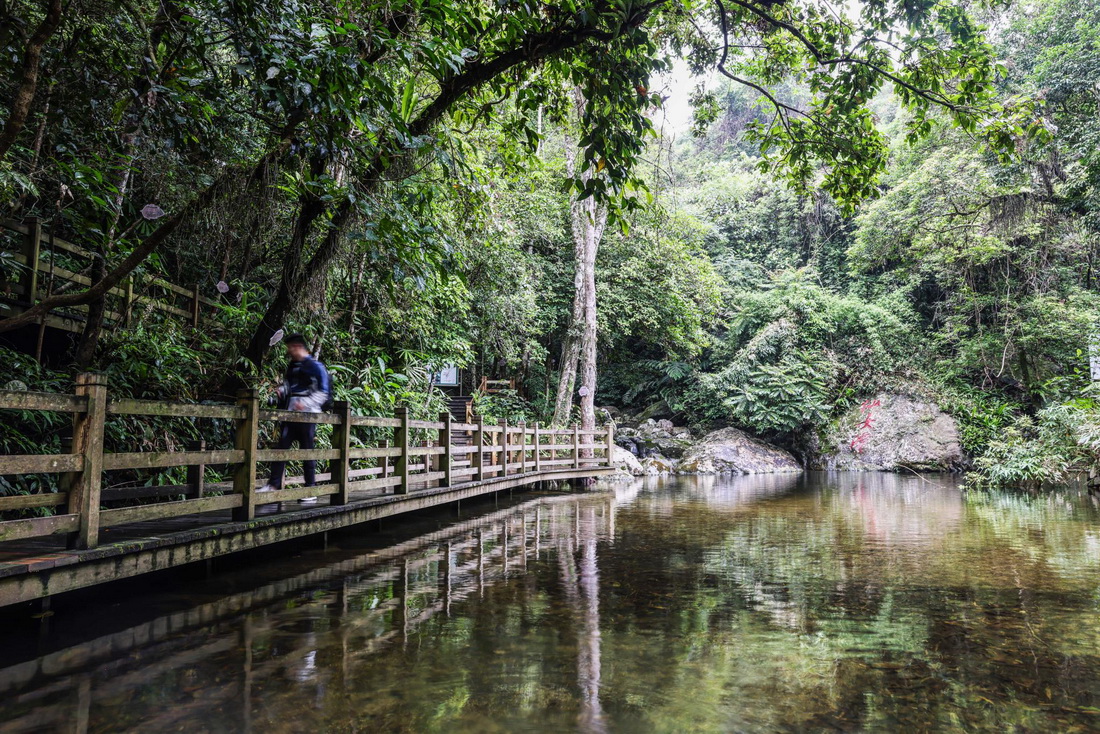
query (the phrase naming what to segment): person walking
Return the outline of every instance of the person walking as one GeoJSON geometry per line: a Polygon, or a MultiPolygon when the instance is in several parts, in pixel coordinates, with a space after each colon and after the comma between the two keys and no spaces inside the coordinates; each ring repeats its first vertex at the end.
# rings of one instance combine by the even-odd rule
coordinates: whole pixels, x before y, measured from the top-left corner
{"type": "MultiPolygon", "coordinates": [[[[320,413],[331,400],[331,382],[325,366],[311,355],[305,339],[302,334],[293,334],[284,339],[289,361],[282,384],[276,390],[276,403],[279,408],[290,411],[320,413]]],[[[317,424],[284,421],[279,424],[279,449],[289,449],[296,441],[300,449],[313,449],[317,424]]],[[[270,491],[282,489],[286,462],[272,462],[272,472],[267,484],[259,491],[270,491]]],[[[305,486],[311,487],[316,485],[316,460],[310,459],[303,461],[305,486]]],[[[317,497],[303,498],[302,503],[315,502],[317,497]]]]}

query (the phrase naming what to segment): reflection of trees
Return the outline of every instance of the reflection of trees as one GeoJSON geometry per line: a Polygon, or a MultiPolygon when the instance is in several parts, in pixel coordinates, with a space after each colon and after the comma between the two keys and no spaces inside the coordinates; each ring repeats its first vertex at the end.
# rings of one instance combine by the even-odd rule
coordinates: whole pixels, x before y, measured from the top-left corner
{"type": "Polygon", "coordinates": [[[342,560],[328,571],[221,601],[90,646],[48,660],[57,673],[0,670],[0,689],[13,703],[0,718],[66,722],[82,709],[92,728],[178,728],[184,720],[209,729],[445,731],[521,730],[535,723],[553,730],[676,731],[1063,729],[1093,722],[1089,708],[1100,704],[1100,615],[1094,614],[1098,558],[1096,511],[1072,497],[1030,498],[1002,494],[965,496],[911,476],[834,477],[820,493],[797,483],[718,478],[702,483],[646,480],[613,505],[609,496],[562,497],[509,510],[417,539],[365,559],[342,560]]]}
{"type": "MultiPolygon", "coordinates": [[[[514,615],[516,598],[501,600],[493,597],[563,538],[577,539],[581,549],[580,595],[585,604],[597,605],[594,571],[596,540],[606,538],[609,496],[546,498],[455,525],[403,543],[213,602],[66,650],[39,661],[0,670],[0,692],[47,690],[50,695],[23,695],[29,706],[9,706],[0,713],[0,729],[16,731],[77,718],[113,730],[174,728],[186,721],[196,729],[233,730],[326,728],[325,722],[368,722],[404,704],[404,697],[376,694],[393,687],[393,671],[401,671],[411,689],[428,692],[419,703],[429,715],[417,725],[409,716],[397,717],[387,731],[422,730],[434,715],[461,716],[478,701],[493,700],[494,690],[478,690],[487,676],[471,674],[441,692],[431,681],[434,666],[424,669],[415,664],[419,635],[442,636],[442,647],[455,656],[471,655],[492,663],[498,650],[473,649],[469,642],[479,621],[470,616],[450,615],[460,603],[505,611],[507,619],[484,617],[513,633],[529,609],[514,615]],[[94,676],[69,674],[65,669],[83,670],[94,661],[94,676]],[[590,507],[582,523],[576,515],[590,507]]],[[[594,606],[596,646],[585,668],[599,704],[598,606],[594,606]]],[[[530,672],[534,678],[552,678],[536,668],[530,672]]],[[[521,606],[529,606],[520,584],[521,606]]]]}
{"type": "Polygon", "coordinates": [[[577,684],[581,694],[578,726],[581,732],[607,732],[607,727],[600,701],[601,649],[599,609],[599,577],[597,565],[597,521],[594,507],[587,506],[582,509],[578,507],[576,516],[576,537],[558,544],[558,556],[562,586],[567,600],[573,611],[577,633],[577,684]],[[580,560],[579,566],[573,549],[579,545],[580,560]]]}

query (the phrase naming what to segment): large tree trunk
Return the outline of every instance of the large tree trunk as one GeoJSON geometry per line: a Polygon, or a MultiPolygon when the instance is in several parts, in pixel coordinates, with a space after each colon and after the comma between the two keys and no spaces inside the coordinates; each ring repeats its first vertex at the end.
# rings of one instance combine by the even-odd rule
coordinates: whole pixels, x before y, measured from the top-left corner
{"type": "MultiPolygon", "coordinates": [[[[304,256],[315,222],[326,212],[327,204],[310,192],[306,192],[299,198],[299,210],[282,265],[280,287],[260,322],[255,329],[245,350],[245,356],[259,370],[270,346],[271,336],[282,327],[285,319],[293,310],[308,280],[303,264],[304,256]]],[[[326,161],[315,157],[310,163],[311,177],[315,179],[325,170],[326,161]]]]}
{"type": "MultiPolygon", "coordinates": [[[[571,317],[563,339],[561,363],[552,424],[560,427],[568,422],[572,409],[574,391],[583,387],[580,403],[582,429],[591,430],[595,427],[594,401],[597,377],[596,359],[597,349],[597,308],[595,282],[595,260],[608,215],[606,206],[598,204],[594,198],[590,197],[582,201],[572,200],[570,210],[576,270],[574,281],[575,290],[571,317]]],[[[576,149],[571,138],[567,137],[566,144],[567,173],[575,176],[576,149]]],[[[575,94],[575,103],[579,113],[583,108],[584,101],[578,90],[575,94]]],[[[582,176],[586,181],[593,173],[587,170],[582,176]]]]}

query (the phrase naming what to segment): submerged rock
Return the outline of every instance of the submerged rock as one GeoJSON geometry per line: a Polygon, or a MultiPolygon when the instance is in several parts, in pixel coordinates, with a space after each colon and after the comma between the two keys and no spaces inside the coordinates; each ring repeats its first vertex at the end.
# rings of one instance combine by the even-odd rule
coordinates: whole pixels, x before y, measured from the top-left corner
{"type": "Polygon", "coordinates": [[[830,431],[822,445],[822,455],[813,463],[825,469],[895,471],[905,469],[916,471],[948,471],[963,468],[965,459],[956,422],[933,403],[901,394],[881,393],[844,416],[837,427],[830,431]]]}
{"type": "Polygon", "coordinates": [[[707,434],[695,445],[686,451],[678,466],[679,473],[716,474],[728,473],[737,474],[754,474],[802,471],[798,461],[788,452],[751,436],[736,428],[724,428],[707,434]]]}

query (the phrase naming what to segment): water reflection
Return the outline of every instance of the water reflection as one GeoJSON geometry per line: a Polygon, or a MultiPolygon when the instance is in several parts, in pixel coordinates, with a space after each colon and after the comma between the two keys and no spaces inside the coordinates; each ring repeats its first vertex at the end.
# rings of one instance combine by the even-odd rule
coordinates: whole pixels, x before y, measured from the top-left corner
{"type": "MultiPolygon", "coordinates": [[[[963,493],[950,478],[865,474],[654,479],[584,495],[543,497],[367,552],[348,550],[290,574],[200,598],[117,632],[68,644],[39,657],[16,661],[0,637],[0,731],[470,731],[554,731],[1095,730],[1100,728],[1100,535],[1097,509],[1083,494],[1067,491],[1039,497],[1007,493],[963,493]]],[[[170,602],[151,596],[128,601],[156,609],[170,602]]]]}

